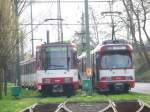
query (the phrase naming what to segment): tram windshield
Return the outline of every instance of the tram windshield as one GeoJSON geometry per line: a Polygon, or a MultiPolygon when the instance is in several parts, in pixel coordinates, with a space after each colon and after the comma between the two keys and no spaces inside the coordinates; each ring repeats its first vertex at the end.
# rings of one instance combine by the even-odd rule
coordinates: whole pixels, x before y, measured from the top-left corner
{"type": "Polygon", "coordinates": [[[67,69],[67,47],[65,46],[55,46],[57,47],[53,46],[51,47],[46,47],[45,50],[45,57],[46,69],[67,69]]]}
{"type": "Polygon", "coordinates": [[[115,51],[112,52],[113,51],[109,52],[104,53],[104,54],[101,59],[101,68],[105,69],[120,68],[128,68],[132,66],[131,57],[130,57],[128,52],[120,52],[122,51],[118,52],[119,51],[115,52],[115,51]]]}

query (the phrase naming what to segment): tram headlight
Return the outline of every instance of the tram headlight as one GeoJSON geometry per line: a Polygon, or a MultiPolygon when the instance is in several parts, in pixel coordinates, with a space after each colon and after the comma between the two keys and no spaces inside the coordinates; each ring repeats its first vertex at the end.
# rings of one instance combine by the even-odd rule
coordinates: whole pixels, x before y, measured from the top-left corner
{"type": "Polygon", "coordinates": [[[64,82],[67,83],[72,83],[72,78],[68,77],[64,79],[64,82]]]}
{"type": "Polygon", "coordinates": [[[131,76],[126,76],[126,80],[133,80],[133,77],[131,76]]]}
{"type": "Polygon", "coordinates": [[[43,78],[43,83],[47,84],[50,83],[51,83],[51,79],[47,78],[45,78],[44,80],[43,78]]]}
{"type": "Polygon", "coordinates": [[[111,77],[102,77],[101,76],[100,81],[110,81],[111,79],[111,77]]]}

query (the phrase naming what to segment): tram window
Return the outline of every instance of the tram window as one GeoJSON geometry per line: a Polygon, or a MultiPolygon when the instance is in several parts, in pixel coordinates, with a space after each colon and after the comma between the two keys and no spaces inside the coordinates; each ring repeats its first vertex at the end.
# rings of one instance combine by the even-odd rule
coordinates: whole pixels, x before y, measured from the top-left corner
{"type": "Polygon", "coordinates": [[[33,61],[31,65],[32,65],[31,73],[35,73],[33,71],[34,68],[33,61]]]}
{"type": "Polygon", "coordinates": [[[23,65],[20,66],[21,72],[21,76],[23,73],[23,65]]]}
{"type": "Polygon", "coordinates": [[[36,71],[36,67],[35,69],[36,64],[37,63],[33,62],[33,73],[37,72],[36,71]]]}
{"type": "Polygon", "coordinates": [[[25,66],[25,73],[27,76],[27,63],[25,66]]]}
{"type": "Polygon", "coordinates": [[[24,65],[22,65],[22,73],[24,76],[24,65]]]}
{"type": "Polygon", "coordinates": [[[21,68],[21,76],[23,73],[23,68],[22,70],[23,66],[19,67],[21,68]]]}
{"type": "Polygon", "coordinates": [[[99,67],[99,62],[100,58],[99,60],[99,55],[100,54],[96,53],[96,66],[99,67]]]}
{"type": "Polygon", "coordinates": [[[37,69],[39,69],[41,65],[40,63],[41,57],[41,56],[40,52],[37,52],[36,59],[36,63],[35,61],[36,65],[35,63],[37,69]]]}
{"type": "Polygon", "coordinates": [[[32,73],[31,72],[31,64],[29,62],[28,67],[28,74],[32,73]]]}
{"type": "Polygon", "coordinates": [[[24,65],[22,65],[22,75],[24,75],[24,65]]]}
{"type": "Polygon", "coordinates": [[[77,52],[73,52],[73,67],[76,67],[77,65],[77,54],[76,56],[77,52]]]}
{"type": "Polygon", "coordinates": [[[130,67],[132,62],[131,63],[131,58],[128,53],[118,52],[114,53],[110,53],[112,54],[108,53],[107,53],[102,56],[101,64],[102,68],[125,68],[130,67]]]}
{"type": "Polygon", "coordinates": [[[23,74],[25,74],[25,66],[23,64],[23,74]]]}
{"type": "Polygon", "coordinates": [[[30,73],[28,74],[34,73],[32,71],[33,67],[32,63],[30,63],[30,73]]]}
{"type": "Polygon", "coordinates": [[[27,69],[28,67],[27,74],[31,73],[30,72],[30,64],[28,64],[27,69]]]}
{"type": "Polygon", "coordinates": [[[28,76],[30,72],[30,68],[31,68],[29,63],[27,67],[28,69],[28,74],[27,72],[28,76]]]}
{"type": "Polygon", "coordinates": [[[27,76],[29,72],[29,64],[27,64],[26,68],[27,66],[27,76]]]}

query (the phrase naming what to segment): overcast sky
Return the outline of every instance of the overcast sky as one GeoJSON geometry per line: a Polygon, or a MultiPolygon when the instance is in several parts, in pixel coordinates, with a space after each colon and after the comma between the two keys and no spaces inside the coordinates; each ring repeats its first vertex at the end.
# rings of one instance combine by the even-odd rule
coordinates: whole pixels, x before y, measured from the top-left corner
{"type": "MultiPolygon", "coordinates": [[[[63,24],[80,24],[81,22],[82,11],[83,13],[84,11],[84,2],[61,2],[61,8],[62,18],[64,19],[63,24]]],[[[35,24],[44,23],[44,22],[45,19],[50,18],[57,18],[57,3],[55,2],[50,2],[48,3],[33,3],[33,24],[35,24]]],[[[34,38],[39,39],[43,39],[42,43],[46,41],[46,30],[49,30],[50,32],[50,41],[53,42],[57,41],[58,37],[57,36],[57,25],[46,25],[44,26],[37,26],[39,27],[34,30],[34,38]]],[[[74,35],[75,31],[80,31],[81,27],[80,25],[64,25],[63,28],[64,40],[72,40],[74,35]]],[[[93,7],[91,8],[96,12],[95,15],[101,15],[102,10],[103,11],[106,11],[109,7],[108,8],[108,3],[96,2],[90,2],[89,5],[89,7],[93,7]]],[[[30,24],[30,6],[28,6],[24,12],[22,14],[20,18],[20,23],[25,24],[30,24]]],[[[27,50],[31,50],[31,44],[30,40],[31,38],[31,34],[28,34],[26,40],[27,46],[27,50]]],[[[22,26],[26,34],[27,33],[31,31],[30,26],[22,25],[24,26],[22,26]]],[[[57,21],[48,21],[47,23],[46,21],[45,24],[57,24],[57,21]]],[[[41,43],[40,41],[36,40],[34,42],[36,47],[36,45],[41,43]]],[[[57,1],[55,0],[50,0],[53,1],[57,1]]],[[[70,0],[65,0],[68,1],[72,1],[70,0]]],[[[82,1],[83,0],[78,0],[80,1],[82,1]]]]}
{"type": "MultiPolygon", "coordinates": [[[[93,24],[93,19],[91,15],[91,12],[93,11],[97,21],[98,27],[98,31],[100,34],[99,39],[101,40],[100,41],[104,38],[108,37],[111,38],[111,28],[110,24],[105,24],[107,23],[111,23],[111,21],[110,16],[106,16],[104,17],[100,14],[103,12],[109,11],[109,3],[107,2],[89,2],[89,8],[93,10],[90,10],[89,9],[90,19],[90,24],[93,24]]],[[[44,3],[33,3],[33,24],[38,24],[42,23],[47,24],[57,24],[57,21],[52,21],[44,22],[45,19],[51,18],[56,19],[57,17],[57,3],[53,1],[58,1],[56,0],[50,0],[54,2],[44,3]]],[[[84,2],[61,2],[61,10],[63,22],[63,24],[81,24],[81,18],[82,14],[84,11],[84,2]]],[[[34,40],[35,46],[41,43],[46,42],[46,30],[49,30],[50,32],[50,42],[56,42],[58,38],[57,35],[57,25],[42,25],[44,26],[39,25],[38,27],[34,26],[34,39],[41,39],[44,41],[34,40]]],[[[76,31],[79,32],[80,32],[81,28],[81,25],[63,25],[63,28],[64,40],[73,40],[74,35],[76,31]]],[[[26,42],[26,51],[31,51],[31,40],[30,42],[31,37],[31,33],[27,33],[31,31],[31,26],[27,25],[21,25],[22,29],[24,30],[26,34],[28,34],[25,40],[26,42]]],[[[30,5],[28,5],[26,9],[22,14],[20,18],[20,23],[23,24],[30,24],[30,5]]],[[[116,2],[113,8],[113,11],[116,11],[123,12],[123,7],[122,2],[116,2]]],[[[127,28],[125,26],[122,30],[117,32],[118,37],[124,37],[126,36],[126,32],[125,28],[127,28]]],[[[93,33],[92,28],[94,27],[90,26],[91,35],[93,33]]],[[[88,0],[91,1],[101,1],[99,0],[88,0]]],[[[113,19],[118,20],[118,16],[113,19]]],[[[76,1],[85,1],[83,0],[73,0],[76,1]]],[[[71,0],[64,0],[67,1],[73,1],[71,0]]],[[[107,0],[101,0],[104,1],[109,1],[107,0]]],[[[46,1],[44,0],[39,0],[42,1],[46,1]]],[[[38,0],[34,0],[32,1],[36,1],[38,0]]]]}

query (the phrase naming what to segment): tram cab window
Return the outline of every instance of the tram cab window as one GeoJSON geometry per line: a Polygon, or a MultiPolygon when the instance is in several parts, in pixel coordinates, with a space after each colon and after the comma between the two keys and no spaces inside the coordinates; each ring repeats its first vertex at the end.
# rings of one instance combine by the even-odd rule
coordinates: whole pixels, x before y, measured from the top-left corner
{"type": "Polygon", "coordinates": [[[113,68],[126,68],[131,67],[132,63],[131,62],[131,57],[130,57],[128,52],[125,52],[121,51],[119,52],[108,52],[103,55],[101,61],[101,67],[103,68],[107,68],[105,69],[110,68],[110,69],[113,68]]]}

